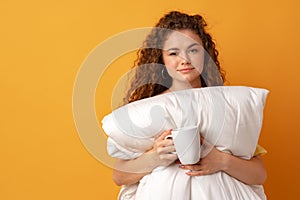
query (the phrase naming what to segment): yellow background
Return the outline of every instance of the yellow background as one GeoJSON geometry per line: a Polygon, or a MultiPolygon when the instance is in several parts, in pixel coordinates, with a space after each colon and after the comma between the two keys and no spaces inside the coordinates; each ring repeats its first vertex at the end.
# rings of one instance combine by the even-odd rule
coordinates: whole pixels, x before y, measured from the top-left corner
{"type": "MultiPolygon", "coordinates": [[[[1,0],[0,5],[0,43],[1,47],[0,60],[1,65],[0,80],[1,101],[0,132],[0,199],[6,200],[25,199],[31,200],[44,199],[77,199],[95,199],[111,200],[116,199],[119,188],[115,186],[111,179],[112,170],[99,162],[88,153],[78,137],[72,115],[72,93],[74,81],[81,64],[93,48],[109,37],[126,30],[153,25],[165,13],[173,9],[194,13],[200,13],[206,18],[211,32],[217,42],[217,46],[220,51],[221,61],[231,85],[246,85],[266,88],[270,90],[266,105],[264,122],[260,142],[269,152],[264,158],[268,174],[265,190],[269,199],[299,199],[299,194],[299,118],[300,113],[299,104],[299,87],[300,61],[299,57],[300,35],[300,16],[299,11],[300,3],[296,0],[268,0],[264,1],[212,0],[154,0],[150,1],[142,0],[123,1],[75,0],[29,1],[1,0]]],[[[119,76],[126,71],[135,55],[130,53],[126,58],[116,61],[99,84],[99,91],[96,96],[97,104],[97,111],[99,119],[110,110],[110,92],[119,76]]]]}

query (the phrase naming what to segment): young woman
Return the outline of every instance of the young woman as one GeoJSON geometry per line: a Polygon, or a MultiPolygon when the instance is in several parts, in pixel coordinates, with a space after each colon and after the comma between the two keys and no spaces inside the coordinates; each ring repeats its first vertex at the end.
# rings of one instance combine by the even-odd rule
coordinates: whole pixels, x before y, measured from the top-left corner
{"type": "MultiPolygon", "coordinates": [[[[218,54],[211,36],[205,29],[207,25],[203,18],[199,15],[189,15],[176,11],[167,14],[161,18],[152,31],[147,37],[144,43],[144,47],[139,50],[138,57],[135,63],[136,76],[132,81],[130,87],[124,100],[125,103],[129,103],[153,96],[175,91],[191,88],[196,88],[207,87],[217,85],[223,85],[225,78],[225,73],[220,67],[218,59],[218,54]]],[[[266,171],[260,155],[263,151],[259,145],[254,156],[249,160],[242,159],[230,154],[222,152],[214,147],[208,154],[197,163],[193,165],[182,165],[177,162],[178,156],[172,153],[175,149],[172,140],[163,139],[170,134],[170,130],[165,130],[155,141],[153,147],[136,159],[128,160],[117,160],[113,175],[113,179],[117,185],[124,185],[118,199],[141,199],[146,197],[137,193],[146,192],[139,188],[139,184],[142,179],[152,173],[156,169],[161,166],[172,168],[176,167],[190,177],[208,177],[221,172],[238,180],[241,184],[252,185],[262,185],[266,179],[266,171]]],[[[264,199],[265,197],[262,190],[252,187],[253,191],[258,194],[255,199],[264,199]]],[[[149,191],[147,192],[168,193],[168,186],[159,191],[149,191]]],[[[237,198],[224,193],[223,199],[235,199],[237,198]]],[[[242,199],[247,199],[251,197],[246,194],[237,194],[242,199]]],[[[175,199],[192,199],[192,197],[181,197],[178,195],[175,199]]],[[[161,198],[158,193],[155,198],[161,198]]],[[[208,199],[211,197],[204,197],[208,199]]]]}

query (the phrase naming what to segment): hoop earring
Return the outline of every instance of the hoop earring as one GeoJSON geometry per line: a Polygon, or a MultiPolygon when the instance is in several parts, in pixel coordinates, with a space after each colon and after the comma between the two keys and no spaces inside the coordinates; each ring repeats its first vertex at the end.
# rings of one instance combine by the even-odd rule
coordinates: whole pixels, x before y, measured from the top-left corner
{"type": "Polygon", "coordinates": [[[165,75],[165,68],[163,68],[161,72],[162,73],[162,77],[163,79],[167,79],[167,77],[165,75]]]}

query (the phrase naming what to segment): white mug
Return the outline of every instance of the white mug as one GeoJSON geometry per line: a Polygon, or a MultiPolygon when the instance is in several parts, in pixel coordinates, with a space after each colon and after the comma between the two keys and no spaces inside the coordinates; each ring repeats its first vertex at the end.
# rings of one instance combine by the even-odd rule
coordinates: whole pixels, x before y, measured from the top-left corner
{"type": "Polygon", "coordinates": [[[182,164],[193,164],[197,163],[200,159],[201,154],[200,135],[197,126],[188,126],[190,127],[185,127],[177,129],[175,129],[171,131],[171,135],[166,136],[165,139],[173,139],[175,149],[179,159],[182,164]]]}

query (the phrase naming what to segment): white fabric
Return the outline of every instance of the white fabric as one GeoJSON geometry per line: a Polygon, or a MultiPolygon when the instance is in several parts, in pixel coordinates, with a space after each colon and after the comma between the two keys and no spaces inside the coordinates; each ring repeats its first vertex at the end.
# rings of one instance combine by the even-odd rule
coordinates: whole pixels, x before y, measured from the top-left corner
{"type": "Polygon", "coordinates": [[[181,169],[175,164],[165,168],[158,169],[143,178],[140,182],[135,195],[131,197],[131,199],[140,200],[249,200],[266,199],[264,192],[263,187],[258,185],[252,186],[244,184],[223,172],[219,172],[211,175],[190,177],[185,174],[186,171],[181,169]]]}
{"type": "MultiPolygon", "coordinates": [[[[178,128],[187,126],[198,125],[201,135],[210,143],[216,146],[219,150],[233,154],[242,158],[249,159],[253,156],[259,136],[262,123],[264,105],[268,91],[264,89],[254,88],[242,86],[220,86],[178,91],[165,94],[137,101],[118,108],[102,120],[102,126],[108,137],[107,145],[108,153],[113,157],[124,159],[132,159],[138,157],[144,152],[152,147],[155,138],[160,135],[163,131],[172,128],[178,128]]],[[[177,199],[265,199],[265,195],[261,186],[249,186],[242,183],[222,172],[208,176],[188,177],[183,170],[173,166],[162,169],[153,171],[150,175],[145,176],[137,187],[132,187],[128,186],[121,191],[120,195],[120,199],[135,199],[139,200],[156,199],[160,200],[177,199]],[[130,191],[131,197],[124,198],[126,191],[130,191]],[[137,189],[135,198],[134,190],[137,189]]]]}

